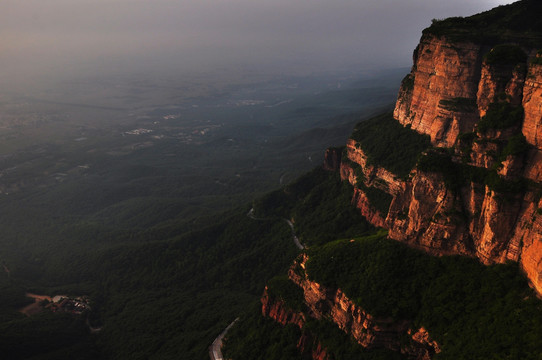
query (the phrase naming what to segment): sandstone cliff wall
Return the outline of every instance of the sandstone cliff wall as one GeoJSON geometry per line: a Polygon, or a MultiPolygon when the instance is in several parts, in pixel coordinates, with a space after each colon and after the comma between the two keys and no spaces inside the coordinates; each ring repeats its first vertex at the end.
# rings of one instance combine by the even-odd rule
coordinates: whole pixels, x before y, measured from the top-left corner
{"type": "Polygon", "coordinates": [[[472,43],[458,43],[452,44],[443,39],[436,38],[431,36],[423,36],[420,43],[414,53],[414,65],[409,76],[410,81],[403,81],[393,116],[403,125],[410,125],[416,131],[430,135],[432,141],[435,145],[447,147],[452,146],[460,133],[472,131],[477,119],[477,114],[461,107],[455,107],[453,103],[445,103],[457,99],[476,99],[481,71],[482,55],[483,46],[472,43]]]}

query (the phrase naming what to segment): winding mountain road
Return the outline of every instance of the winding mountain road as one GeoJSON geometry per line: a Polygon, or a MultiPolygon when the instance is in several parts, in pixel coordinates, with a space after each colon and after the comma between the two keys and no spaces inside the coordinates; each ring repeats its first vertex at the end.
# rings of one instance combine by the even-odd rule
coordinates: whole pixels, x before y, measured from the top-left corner
{"type": "MultiPolygon", "coordinates": [[[[211,360],[224,360],[223,355],[221,351],[222,343],[224,337],[228,331],[235,323],[240,318],[237,318],[214,340],[212,344],[209,348],[209,354],[211,360]]],[[[290,220],[283,218],[282,220],[286,222],[289,226],[291,230],[293,240],[296,246],[300,250],[306,249],[300,242],[294,231],[294,224],[290,220]]],[[[262,218],[257,218],[254,214],[254,208],[252,208],[247,214],[248,217],[254,220],[269,220],[262,218]]]]}
{"type": "Polygon", "coordinates": [[[223,338],[231,327],[240,319],[236,318],[231,324],[227,326],[225,330],[215,339],[209,349],[210,359],[213,360],[224,360],[221,350],[223,338]]]}
{"type": "MultiPolygon", "coordinates": [[[[286,222],[289,226],[291,230],[293,240],[296,246],[299,250],[303,250],[307,247],[300,243],[299,239],[296,235],[294,229],[294,224],[289,220],[285,218],[281,219],[286,222]]],[[[254,220],[269,220],[265,218],[259,218],[255,217],[254,212],[254,208],[251,208],[249,212],[247,214],[248,217],[254,220]]]]}
{"type": "Polygon", "coordinates": [[[305,246],[301,244],[299,240],[294,231],[294,225],[291,221],[287,219],[283,219],[290,227],[291,229],[293,240],[296,246],[301,250],[305,249],[305,246]]]}

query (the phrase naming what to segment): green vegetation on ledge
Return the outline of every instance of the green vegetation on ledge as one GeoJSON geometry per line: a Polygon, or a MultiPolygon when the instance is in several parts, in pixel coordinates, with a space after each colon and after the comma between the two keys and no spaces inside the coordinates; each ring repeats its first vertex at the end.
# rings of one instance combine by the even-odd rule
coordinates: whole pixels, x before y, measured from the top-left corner
{"type": "Polygon", "coordinates": [[[401,177],[406,177],[414,166],[420,153],[430,146],[430,140],[429,136],[420,134],[408,127],[404,127],[397,121],[393,117],[391,113],[387,113],[359,123],[355,128],[351,136],[352,139],[359,143],[364,153],[367,155],[369,164],[380,166],[401,177]]]}
{"type": "Polygon", "coordinates": [[[505,101],[498,101],[490,104],[485,116],[478,122],[477,130],[481,133],[485,133],[488,131],[493,129],[498,130],[509,128],[515,125],[521,124],[524,114],[523,106],[515,106],[505,101]]]}
{"type": "Polygon", "coordinates": [[[466,41],[489,44],[496,44],[508,41],[513,41],[525,46],[538,47],[542,42],[542,19],[540,15],[542,12],[542,3],[537,0],[522,0],[509,5],[500,6],[488,11],[468,17],[454,17],[442,20],[434,19],[431,26],[422,31],[424,35],[431,35],[440,37],[445,36],[449,41],[456,42],[466,41]]]}
{"type": "Polygon", "coordinates": [[[496,46],[487,53],[484,58],[485,63],[489,65],[515,65],[519,63],[525,63],[527,59],[527,56],[523,50],[519,46],[515,45],[506,44],[502,44],[496,46]]]}
{"type": "Polygon", "coordinates": [[[460,112],[471,113],[476,111],[476,99],[467,98],[459,97],[448,99],[443,99],[439,101],[439,107],[451,111],[460,112]]]}
{"type": "Polygon", "coordinates": [[[507,143],[503,149],[501,153],[499,158],[501,161],[506,159],[506,157],[511,155],[516,156],[525,153],[529,149],[529,145],[526,140],[525,136],[521,133],[509,138],[507,143]]]}
{"type": "Polygon", "coordinates": [[[424,326],[443,349],[437,359],[487,359],[491,358],[538,359],[542,351],[542,306],[515,264],[484,266],[474,259],[456,256],[438,258],[410,248],[401,243],[387,239],[383,236],[375,236],[354,241],[342,240],[310,249],[307,270],[310,279],[330,288],[339,288],[358,305],[375,316],[391,316],[395,319],[411,319],[415,327],[424,326]]]}
{"type": "Polygon", "coordinates": [[[285,275],[280,275],[282,276],[277,276],[269,280],[267,284],[267,291],[268,295],[272,300],[276,299],[280,299],[284,302],[286,306],[295,311],[302,311],[304,307],[303,297],[303,293],[302,289],[295,284],[285,275]]]}
{"type": "Polygon", "coordinates": [[[283,326],[271,319],[262,316],[261,311],[261,303],[255,302],[246,313],[241,316],[239,321],[228,331],[222,351],[226,359],[269,360],[310,360],[300,356],[300,353],[296,346],[301,335],[300,329],[296,326],[291,324],[283,326]]]}
{"type": "Polygon", "coordinates": [[[271,319],[262,317],[259,303],[255,303],[246,314],[242,316],[235,326],[230,329],[225,340],[223,351],[225,358],[229,359],[272,360],[308,360],[313,358],[309,354],[302,355],[296,345],[304,334],[307,340],[308,352],[316,349],[318,342],[325,348],[327,354],[331,355],[334,360],[399,360],[405,358],[399,353],[384,349],[366,349],[357,343],[347,334],[328,321],[324,320],[309,319],[302,330],[291,324],[283,326],[271,319]]]}
{"type": "Polygon", "coordinates": [[[369,200],[370,204],[385,218],[387,216],[391,202],[393,199],[392,195],[374,186],[369,186],[365,185],[365,177],[362,169],[360,165],[350,160],[345,156],[343,156],[343,162],[348,164],[353,170],[356,176],[356,188],[362,190],[369,200]]]}
{"type": "Polygon", "coordinates": [[[490,189],[502,194],[512,194],[520,192],[524,190],[526,185],[522,178],[516,181],[512,180],[506,180],[498,174],[496,169],[486,169],[452,161],[451,156],[442,149],[433,149],[419,158],[417,168],[422,171],[442,174],[444,182],[449,189],[457,192],[463,186],[471,182],[487,185],[490,189]]]}
{"type": "Polygon", "coordinates": [[[359,210],[351,204],[353,190],[349,183],[341,181],[338,173],[327,171],[320,167],[304,175],[288,186],[270,193],[254,202],[255,215],[259,218],[269,218],[278,217],[290,219],[294,219],[295,230],[301,242],[309,246],[326,243],[337,238],[360,236],[375,229],[361,215],[359,210]]]}
{"type": "Polygon", "coordinates": [[[349,335],[340,330],[337,325],[328,320],[322,319],[323,320],[309,319],[306,324],[305,327],[309,334],[317,334],[316,336],[321,345],[326,349],[326,353],[331,355],[332,359],[343,360],[352,360],[356,359],[363,360],[400,360],[406,358],[398,352],[394,352],[390,350],[381,348],[371,349],[365,349],[360,345],[349,335]]]}

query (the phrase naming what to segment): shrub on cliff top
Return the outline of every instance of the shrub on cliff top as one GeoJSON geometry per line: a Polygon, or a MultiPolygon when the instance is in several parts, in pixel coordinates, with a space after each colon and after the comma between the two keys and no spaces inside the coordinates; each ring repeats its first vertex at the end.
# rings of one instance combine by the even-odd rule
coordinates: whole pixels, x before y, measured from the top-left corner
{"type": "Polygon", "coordinates": [[[371,360],[395,360],[408,359],[399,352],[396,352],[383,348],[366,349],[357,343],[352,336],[339,329],[332,321],[325,319],[318,320],[309,318],[305,326],[306,331],[314,336],[317,340],[313,346],[314,350],[319,342],[325,349],[327,354],[331,355],[331,359],[337,359],[352,360],[356,359],[371,360]]]}
{"type": "Polygon", "coordinates": [[[523,50],[517,45],[502,44],[496,46],[487,53],[484,58],[485,63],[489,65],[513,65],[526,62],[527,56],[523,50]]]}
{"type": "Polygon", "coordinates": [[[301,242],[309,245],[325,243],[338,237],[359,236],[374,229],[362,216],[359,211],[351,203],[353,189],[349,183],[341,181],[338,173],[327,171],[319,167],[297,179],[284,189],[279,189],[264,196],[254,202],[255,217],[268,219],[277,218],[293,218],[295,222],[295,230],[301,242]]]}
{"type": "Polygon", "coordinates": [[[542,17],[539,16],[542,11],[542,3],[538,0],[522,0],[509,5],[500,6],[488,11],[484,12],[468,17],[455,17],[442,20],[434,20],[431,26],[422,31],[424,35],[431,35],[439,37],[445,36],[450,42],[459,42],[466,41],[489,44],[496,44],[509,41],[532,47],[540,47],[542,44],[542,17]]]}
{"type": "Polygon", "coordinates": [[[430,145],[430,138],[402,125],[394,119],[391,113],[387,113],[362,122],[357,125],[352,133],[351,138],[360,144],[362,149],[367,156],[370,164],[382,167],[401,177],[406,177],[414,166],[418,157],[423,150],[427,149],[430,145]]]}
{"type": "MultiPolygon", "coordinates": [[[[453,191],[457,192],[463,186],[471,182],[487,185],[492,190],[502,194],[514,194],[523,191],[526,185],[524,179],[516,180],[508,180],[499,175],[495,169],[488,169],[469,165],[452,161],[451,155],[438,151],[442,149],[435,149],[428,152],[419,158],[417,168],[421,171],[441,174],[446,186],[453,191]]],[[[521,140],[517,140],[520,144],[515,145],[516,139],[508,151],[518,151],[522,149],[521,140]]]]}
{"type": "Polygon", "coordinates": [[[277,276],[268,281],[267,286],[267,292],[271,300],[272,299],[280,299],[284,302],[286,306],[295,311],[302,311],[304,307],[303,296],[303,292],[300,287],[295,284],[285,275],[283,276],[277,276]]]}
{"type": "Polygon", "coordinates": [[[403,79],[401,83],[401,88],[406,91],[409,91],[413,90],[415,81],[415,77],[414,75],[409,73],[403,79]]]}
{"type": "Polygon", "coordinates": [[[480,120],[477,126],[477,130],[481,133],[485,133],[491,129],[505,129],[520,124],[523,120],[524,112],[522,106],[515,106],[505,101],[498,101],[490,104],[485,116],[480,120]]]}

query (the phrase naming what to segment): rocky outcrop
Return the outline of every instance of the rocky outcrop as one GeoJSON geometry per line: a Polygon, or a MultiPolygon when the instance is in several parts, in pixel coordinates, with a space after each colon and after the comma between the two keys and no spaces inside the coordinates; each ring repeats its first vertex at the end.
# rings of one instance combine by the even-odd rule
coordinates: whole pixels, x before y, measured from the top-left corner
{"type": "Polygon", "coordinates": [[[269,297],[268,291],[266,286],[263,294],[261,298],[262,308],[262,315],[273,319],[282,325],[290,324],[294,324],[300,328],[304,327],[305,321],[305,315],[302,313],[294,311],[287,306],[282,300],[278,299],[273,299],[269,297]]]}
{"type": "Polygon", "coordinates": [[[542,182],[542,55],[537,53],[535,62],[530,64],[524,86],[522,103],[524,111],[524,119],[522,127],[522,132],[528,143],[534,147],[525,166],[525,177],[536,182],[542,182]]]}
{"type": "Polygon", "coordinates": [[[423,346],[415,346],[408,350],[410,354],[415,354],[416,358],[420,360],[428,360],[432,359],[433,355],[441,352],[440,345],[436,341],[432,340],[430,335],[425,328],[422,327],[415,332],[410,329],[408,333],[411,337],[413,341],[423,346]]]}
{"type": "Polygon", "coordinates": [[[339,170],[340,165],[341,161],[341,156],[344,148],[331,147],[331,148],[326,149],[323,166],[325,170],[331,171],[335,171],[339,170]]]}
{"type": "Polygon", "coordinates": [[[309,355],[314,360],[333,360],[333,358],[328,352],[326,348],[312,335],[308,333],[304,333],[299,340],[297,347],[300,350],[301,354],[309,355]]]}
{"type": "Polygon", "coordinates": [[[373,186],[380,189],[393,194],[399,193],[404,190],[404,182],[398,179],[396,175],[382,167],[373,165],[368,163],[368,159],[361,146],[352,139],[348,139],[346,146],[346,161],[341,162],[340,171],[341,175],[341,179],[349,181],[353,186],[357,186],[357,177],[354,169],[350,164],[354,164],[359,167],[363,174],[364,184],[369,187],[373,186]]]}
{"type": "Polygon", "coordinates": [[[417,171],[408,183],[404,192],[394,197],[386,222],[386,226],[389,230],[389,238],[405,242],[416,248],[420,248],[434,255],[453,254],[472,255],[467,225],[462,215],[461,204],[456,194],[448,189],[441,175],[417,171]]]}
{"type": "MultiPolygon", "coordinates": [[[[513,24],[513,13],[539,13],[542,9],[540,2],[524,0],[510,6],[510,17],[502,24],[513,27],[505,29],[496,28],[494,24],[503,12],[487,17],[459,18],[425,31],[414,53],[414,63],[410,73],[403,79],[393,114],[394,119],[404,126],[429,136],[434,147],[423,152],[416,165],[406,177],[402,167],[389,166],[403,173],[400,177],[374,161],[379,160],[389,165],[389,159],[402,158],[381,156],[394,146],[395,131],[388,146],[381,146],[369,156],[358,141],[368,141],[359,132],[348,141],[341,158],[337,151],[326,151],[325,168],[340,170],[341,178],[354,186],[352,202],[372,225],[387,228],[389,237],[434,255],[461,255],[475,257],[485,264],[502,263],[510,260],[518,262],[536,291],[542,295],[542,50],[542,27],[538,24],[513,24]],[[393,197],[387,213],[377,210],[375,188],[393,197]]],[[[308,310],[303,314],[294,315],[283,308],[284,304],[272,304],[262,299],[263,313],[283,324],[294,323],[303,329],[303,320],[311,318],[329,320],[365,348],[385,348],[405,354],[411,359],[430,360],[442,349],[426,329],[414,327],[410,320],[375,317],[359,306],[340,289],[328,287],[310,280],[304,269],[308,256],[303,253],[289,270],[289,278],[303,290],[304,303],[308,310]]],[[[310,352],[313,359],[327,359],[331,357],[314,334],[304,333],[297,346],[306,354],[310,352]]]]}
{"type": "Polygon", "coordinates": [[[491,190],[486,187],[486,194],[482,203],[479,217],[473,219],[471,223],[471,233],[474,240],[474,244],[476,251],[475,255],[484,263],[488,264],[505,261],[507,252],[515,227],[518,215],[522,204],[520,195],[514,195],[510,194],[506,199],[501,198],[496,192],[491,190]]]}
{"type": "Polygon", "coordinates": [[[358,188],[354,188],[354,194],[352,200],[352,204],[357,207],[360,211],[362,216],[370,223],[374,226],[379,227],[385,227],[385,217],[376,209],[372,205],[369,199],[363,190],[361,190],[358,188]]]}
{"type": "MultiPolygon", "coordinates": [[[[542,62],[540,63],[530,63],[523,91],[522,103],[524,110],[524,118],[522,131],[526,138],[528,143],[534,146],[537,150],[542,150],[542,62]]],[[[536,59],[542,61],[542,55],[538,54],[536,59]]]]}
{"type": "Polygon", "coordinates": [[[479,115],[474,112],[472,104],[477,95],[481,69],[483,46],[468,42],[450,44],[445,38],[439,38],[429,35],[424,35],[414,53],[414,65],[411,72],[402,84],[394,112],[394,117],[403,125],[409,125],[418,132],[430,135],[432,143],[438,146],[448,147],[453,145],[460,133],[472,131],[479,115]]]}
{"type": "Polygon", "coordinates": [[[290,269],[289,274],[290,279],[300,287],[303,291],[305,303],[308,307],[310,316],[319,319],[329,319],[340,329],[351,336],[358,343],[366,348],[385,348],[395,351],[400,351],[411,355],[421,353],[434,353],[434,346],[439,347],[436,343],[421,342],[415,339],[410,345],[406,346],[402,343],[402,338],[409,333],[411,323],[407,320],[398,320],[387,317],[377,317],[373,316],[354,303],[341,289],[331,289],[309,279],[305,271],[308,256],[304,254],[298,258],[290,269]]]}
{"type": "Polygon", "coordinates": [[[535,289],[542,294],[542,203],[539,193],[528,192],[523,200],[522,210],[518,218],[514,233],[507,251],[506,258],[515,261],[519,261],[521,267],[524,271],[535,289]]]}

